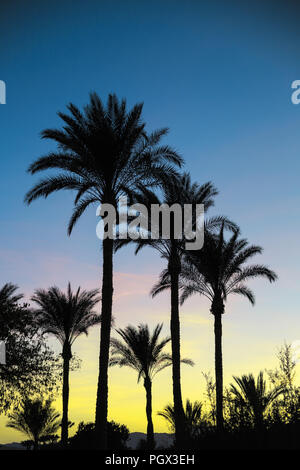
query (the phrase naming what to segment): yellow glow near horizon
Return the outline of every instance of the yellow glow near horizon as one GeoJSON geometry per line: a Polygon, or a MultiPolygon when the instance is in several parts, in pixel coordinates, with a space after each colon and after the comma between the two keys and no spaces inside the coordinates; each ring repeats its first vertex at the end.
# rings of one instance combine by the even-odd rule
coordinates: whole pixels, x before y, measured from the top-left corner
{"type": "MultiPolygon", "coordinates": [[[[213,374],[213,317],[204,312],[198,313],[193,309],[184,308],[182,315],[182,357],[192,358],[195,362],[195,367],[182,365],[182,390],[184,399],[203,400],[205,383],[202,373],[210,370],[213,374]]],[[[79,338],[74,346],[74,351],[82,360],[81,370],[70,373],[70,394],[69,419],[76,424],[71,430],[71,435],[75,432],[80,421],[94,421],[98,366],[99,330],[96,326],[88,336],[79,338]]],[[[127,425],[130,431],[146,432],[145,393],[142,382],[137,384],[137,375],[132,369],[115,366],[109,370],[109,419],[127,425]]],[[[276,356],[276,345],[270,345],[267,341],[253,344],[253,348],[249,347],[252,335],[241,337],[239,331],[235,331],[234,319],[224,315],[224,375],[225,383],[229,383],[232,376],[251,371],[255,373],[266,368],[272,368],[277,365],[276,356]]],[[[171,368],[162,371],[154,380],[153,387],[153,419],[156,432],[169,432],[167,425],[156,413],[172,400],[171,368]]],[[[27,439],[21,433],[4,427],[7,420],[3,415],[0,419],[0,442],[5,443],[27,439]]],[[[55,404],[56,409],[61,412],[61,398],[57,397],[55,404]]],[[[164,335],[168,334],[168,326],[165,322],[163,331],[164,335]]],[[[150,327],[156,323],[151,318],[150,327]]]]}

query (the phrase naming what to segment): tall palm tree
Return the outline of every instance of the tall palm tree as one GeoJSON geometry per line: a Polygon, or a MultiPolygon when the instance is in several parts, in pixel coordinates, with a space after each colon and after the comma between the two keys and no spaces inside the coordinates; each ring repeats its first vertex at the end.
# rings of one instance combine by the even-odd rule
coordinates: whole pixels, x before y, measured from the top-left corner
{"type": "Polygon", "coordinates": [[[185,262],[181,273],[182,303],[190,296],[197,293],[206,297],[211,301],[211,312],[214,317],[215,351],[216,404],[216,417],[218,430],[222,431],[223,427],[223,372],[222,349],[222,316],[225,311],[225,304],[230,294],[238,294],[244,296],[254,305],[255,299],[254,294],[245,283],[249,280],[260,277],[266,278],[271,282],[276,281],[277,275],[264,265],[245,265],[247,261],[255,255],[262,253],[262,248],[254,245],[249,245],[247,240],[239,238],[239,230],[236,230],[227,241],[224,237],[224,224],[218,233],[206,232],[204,248],[196,252],[188,252],[185,257],[185,262]]]}
{"type": "Polygon", "coordinates": [[[51,401],[49,400],[44,401],[40,399],[31,400],[27,398],[23,402],[20,409],[16,410],[9,415],[9,420],[6,426],[19,431],[27,435],[34,443],[34,450],[38,450],[39,443],[43,438],[53,436],[57,431],[60,426],[59,415],[51,405],[51,401]]]}
{"type": "Polygon", "coordinates": [[[276,386],[271,390],[267,392],[266,380],[265,382],[262,370],[258,375],[256,382],[253,374],[243,375],[240,377],[233,377],[238,387],[238,388],[233,384],[230,385],[230,391],[239,403],[249,409],[254,419],[255,428],[259,430],[263,429],[264,420],[264,416],[268,408],[279,395],[284,392],[284,387],[280,386],[276,386]]]}
{"type": "MultiPolygon", "coordinates": [[[[185,414],[186,430],[189,438],[192,438],[194,434],[197,429],[201,424],[203,420],[202,403],[198,401],[192,402],[187,398],[184,412],[185,414]]],[[[166,420],[170,427],[173,432],[175,431],[175,419],[174,406],[169,404],[165,407],[163,411],[159,412],[158,411],[158,415],[162,417],[166,420]]]]}
{"type": "MultiPolygon", "coordinates": [[[[172,358],[173,398],[176,424],[175,429],[176,445],[183,448],[186,436],[185,429],[185,418],[182,400],[181,386],[180,331],[179,302],[179,278],[181,270],[181,260],[187,240],[184,236],[180,239],[177,239],[174,232],[174,214],[171,212],[170,229],[170,235],[169,239],[162,238],[160,232],[158,239],[149,238],[147,239],[140,238],[136,240],[137,245],[136,253],[145,246],[149,246],[158,251],[162,258],[166,260],[167,264],[167,268],[162,275],[170,277],[171,303],[171,311],[170,326],[171,336],[172,358]]],[[[202,185],[196,183],[192,183],[189,173],[184,173],[183,175],[170,177],[164,183],[162,190],[162,200],[151,190],[144,188],[140,188],[140,192],[135,195],[136,201],[150,209],[155,204],[160,206],[164,203],[170,207],[177,203],[183,211],[186,204],[190,204],[193,208],[193,213],[192,228],[195,229],[195,209],[197,204],[203,204],[205,211],[213,205],[213,197],[217,194],[217,190],[210,182],[202,185]]],[[[227,223],[227,219],[217,217],[211,220],[211,225],[217,225],[222,222],[227,223]]],[[[153,297],[161,291],[159,282],[152,290],[153,297]]],[[[130,241],[127,240],[117,241],[116,249],[130,241]]]]}
{"type": "MultiPolygon", "coordinates": [[[[170,340],[170,336],[161,340],[159,337],[163,325],[158,323],[151,335],[147,325],[140,324],[137,328],[128,325],[125,329],[118,329],[117,332],[121,337],[122,341],[112,338],[111,342],[112,348],[112,353],[110,365],[128,366],[138,372],[138,380],[143,379],[146,392],[147,439],[148,449],[154,449],[154,433],[152,417],[152,382],[155,375],[162,370],[172,364],[172,357],[168,354],[163,352],[163,350],[170,340]]],[[[186,359],[182,361],[192,366],[192,361],[186,359]]]]}
{"type": "Polygon", "coordinates": [[[35,312],[37,325],[41,328],[43,332],[53,335],[58,339],[62,346],[63,368],[63,389],[62,393],[63,409],[61,437],[62,445],[66,447],[68,440],[68,425],[69,381],[70,361],[72,357],[72,346],[75,340],[82,334],[88,334],[88,329],[100,322],[100,316],[94,313],[93,309],[99,301],[98,290],[82,291],[79,287],[75,293],[72,292],[70,282],[68,285],[67,294],[63,293],[58,287],[52,287],[47,290],[41,289],[36,290],[32,299],[39,307],[35,312]]]}
{"type": "MultiPolygon", "coordinates": [[[[130,195],[139,183],[149,185],[160,182],[174,172],[173,165],[181,166],[183,161],[179,155],[168,146],[159,146],[161,139],[167,133],[167,129],[161,129],[147,135],[145,124],[141,119],[143,104],[137,104],[128,112],[125,99],[119,101],[116,95],[109,95],[106,107],[95,92],[90,98],[90,102],[82,112],[73,104],[68,105],[68,113],[58,113],[63,122],[63,129],[48,129],[42,132],[42,138],[53,140],[58,144],[58,150],[35,161],[29,168],[31,174],[51,169],[59,170],[56,175],[44,178],[27,193],[24,200],[29,204],[40,196],[45,198],[52,193],[63,189],[76,190],[75,207],[68,226],[69,235],[75,224],[87,208],[93,204],[110,204],[117,209],[118,198],[123,195],[130,195]]],[[[100,340],[99,369],[96,409],[96,432],[101,448],[106,449],[107,443],[108,372],[113,293],[113,240],[107,236],[102,242],[103,260],[102,285],[102,318],[100,340]]]]}

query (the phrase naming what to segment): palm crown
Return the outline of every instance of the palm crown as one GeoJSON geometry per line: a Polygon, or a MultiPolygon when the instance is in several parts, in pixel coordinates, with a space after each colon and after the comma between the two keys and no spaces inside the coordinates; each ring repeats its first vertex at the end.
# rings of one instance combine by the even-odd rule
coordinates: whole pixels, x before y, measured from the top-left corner
{"type": "MultiPolygon", "coordinates": [[[[152,205],[161,205],[165,204],[170,207],[177,203],[183,210],[184,206],[188,204],[192,206],[192,219],[189,223],[191,228],[195,231],[196,221],[196,216],[195,211],[196,205],[203,204],[206,211],[214,204],[213,197],[219,193],[211,182],[200,185],[197,183],[192,183],[189,173],[184,173],[180,175],[171,174],[161,187],[162,197],[160,198],[157,194],[147,187],[141,185],[137,186],[139,190],[132,194],[134,201],[145,206],[150,213],[152,205]]],[[[158,234],[158,238],[149,237],[152,227],[150,225],[151,219],[147,219],[144,223],[147,232],[147,237],[141,237],[135,240],[136,244],[136,253],[144,247],[149,245],[157,250],[161,256],[169,261],[171,254],[171,249],[175,247],[181,251],[187,241],[183,230],[182,238],[178,239],[171,235],[174,227],[172,223],[172,219],[170,219],[170,238],[163,238],[160,226],[154,227],[158,234]]],[[[116,240],[115,245],[116,250],[132,241],[128,239],[126,240],[116,240]]],[[[214,223],[220,223],[224,218],[215,218],[214,223]]],[[[144,215],[140,214],[142,221],[144,215]]]]}
{"type": "Polygon", "coordinates": [[[97,94],[93,93],[90,98],[90,102],[82,113],[73,103],[68,106],[69,114],[59,112],[59,116],[64,122],[63,130],[51,129],[43,130],[42,138],[54,140],[58,145],[59,151],[44,156],[34,162],[28,169],[32,174],[49,169],[55,169],[60,171],[59,175],[44,178],[27,193],[25,200],[28,204],[40,197],[46,197],[52,193],[64,189],[76,190],[75,208],[69,223],[68,232],[71,233],[75,223],[90,204],[107,202],[116,206],[118,197],[123,194],[128,195],[139,183],[152,184],[161,182],[165,175],[174,173],[173,164],[181,166],[182,158],[167,145],[162,146],[158,145],[161,139],[167,132],[166,128],[160,129],[150,134],[145,132],[145,123],[141,121],[142,104],[135,105],[131,110],[127,112],[125,100],[119,101],[116,95],[109,95],[106,108],[97,94]]]}
{"type": "Polygon", "coordinates": [[[161,324],[156,326],[151,335],[147,325],[140,324],[137,328],[128,325],[125,329],[118,329],[117,332],[121,337],[123,341],[113,338],[111,339],[112,353],[110,361],[110,365],[126,366],[130,367],[138,372],[138,382],[141,378],[148,378],[152,379],[157,373],[172,364],[172,359],[170,355],[163,352],[164,347],[169,343],[170,337],[160,340],[159,337],[163,325],[161,324]]]}
{"type": "Polygon", "coordinates": [[[255,299],[254,294],[245,283],[250,279],[260,277],[265,277],[271,282],[277,278],[276,274],[267,267],[259,264],[245,266],[246,262],[255,255],[262,253],[262,248],[255,245],[249,245],[247,240],[239,238],[239,232],[237,229],[227,241],[224,237],[224,227],[223,224],[218,234],[206,232],[205,237],[205,244],[203,249],[194,253],[187,253],[185,260],[185,264],[182,270],[182,282],[181,286],[182,290],[181,302],[183,303],[190,295],[198,293],[207,297],[212,301],[217,301],[221,309],[229,294],[239,294],[247,297],[250,302],[254,305],[255,299]]]}
{"type": "Polygon", "coordinates": [[[273,401],[284,391],[284,387],[280,386],[276,386],[271,390],[267,392],[266,382],[263,376],[263,372],[259,372],[256,382],[253,374],[245,375],[241,377],[233,377],[237,385],[231,383],[230,390],[235,398],[240,404],[249,408],[254,418],[257,426],[258,425],[262,424],[264,414],[273,401]]]}
{"type": "Polygon", "coordinates": [[[16,292],[18,288],[19,287],[11,283],[6,283],[0,290],[0,311],[4,311],[8,308],[15,306],[19,300],[23,299],[23,294],[17,294],[16,292]]]}
{"type": "Polygon", "coordinates": [[[48,290],[40,289],[36,290],[32,300],[40,307],[35,311],[37,324],[42,328],[44,332],[54,335],[63,345],[67,343],[70,347],[79,335],[88,333],[88,328],[100,322],[100,316],[92,311],[99,301],[98,290],[81,291],[80,286],[74,294],[69,283],[68,285],[67,294],[63,293],[58,287],[52,287],[48,290]]]}
{"type": "MultiPolygon", "coordinates": [[[[202,403],[198,401],[192,402],[187,398],[184,411],[186,420],[186,427],[191,437],[196,428],[201,424],[203,418],[202,407],[202,403]]],[[[163,411],[158,412],[158,415],[162,417],[166,420],[169,425],[171,430],[174,431],[175,429],[175,414],[173,405],[170,404],[165,407],[163,411]]]]}
{"type": "Polygon", "coordinates": [[[15,411],[9,415],[9,421],[6,426],[24,433],[37,444],[44,437],[48,437],[56,433],[59,427],[60,427],[59,414],[52,408],[50,399],[44,402],[39,399],[34,400],[26,399],[22,404],[20,409],[15,411]]]}

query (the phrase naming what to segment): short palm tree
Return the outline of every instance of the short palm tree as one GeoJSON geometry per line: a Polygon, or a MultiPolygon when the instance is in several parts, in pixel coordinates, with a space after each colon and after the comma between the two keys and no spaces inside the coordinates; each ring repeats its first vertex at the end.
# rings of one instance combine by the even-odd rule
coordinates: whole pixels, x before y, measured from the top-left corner
{"type": "Polygon", "coordinates": [[[255,381],[253,374],[243,375],[240,377],[233,377],[237,385],[233,384],[230,385],[230,391],[239,404],[249,409],[253,417],[256,429],[262,429],[264,422],[264,416],[268,408],[279,395],[284,392],[284,387],[280,386],[275,387],[271,390],[267,391],[266,381],[264,379],[262,370],[255,381]]]}
{"type": "Polygon", "coordinates": [[[23,294],[17,292],[18,286],[11,283],[6,283],[0,290],[0,340],[7,340],[16,331],[24,331],[30,328],[31,323],[30,314],[26,304],[20,305],[19,301],[23,298],[23,294]]]}
{"type": "Polygon", "coordinates": [[[260,246],[249,245],[247,240],[239,238],[239,230],[236,230],[227,241],[224,237],[224,224],[217,234],[206,231],[204,248],[196,252],[187,252],[181,278],[181,287],[182,291],[181,304],[193,294],[197,293],[206,297],[211,301],[211,312],[214,317],[215,351],[216,404],[216,412],[217,428],[221,431],[223,427],[223,372],[222,349],[222,316],[225,311],[225,304],[230,294],[238,294],[244,296],[254,305],[255,299],[254,294],[246,284],[248,280],[260,277],[267,278],[271,283],[277,278],[276,274],[264,265],[246,265],[247,261],[255,255],[263,252],[260,246]]]}
{"type": "MultiPolygon", "coordinates": [[[[118,199],[123,195],[129,196],[139,183],[149,185],[163,181],[166,177],[174,172],[173,165],[181,166],[182,158],[167,145],[159,146],[161,138],[167,133],[167,129],[161,129],[149,134],[145,131],[145,124],[141,119],[143,104],[138,104],[128,111],[125,100],[119,101],[115,95],[109,95],[106,107],[95,92],[90,98],[90,102],[82,112],[73,104],[68,105],[68,113],[58,113],[63,122],[63,129],[48,129],[42,132],[42,137],[57,142],[58,150],[35,161],[28,170],[33,174],[50,169],[59,170],[56,175],[46,177],[39,182],[27,193],[25,200],[28,204],[40,197],[45,197],[62,189],[76,191],[75,206],[68,228],[69,235],[78,220],[88,207],[93,204],[109,204],[117,210],[118,199]]],[[[100,340],[99,371],[96,408],[96,434],[101,448],[106,449],[107,443],[108,371],[113,293],[113,240],[107,236],[102,242],[103,260],[102,285],[102,318],[100,340]]]]}
{"type": "Polygon", "coordinates": [[[6,283],[0,290],[0,314],[6,315],[5,314],[9,308],[16,306],[17,302],[19,301],[23,298],[23,294],[17,294],[16,291],[18,290],[18,286],[15,285],[11,283],[6,283]]]}
{"type": "Polygon", "coordinates": [[[94,313],[93,309],[99,301],[98,290],[83,291],[79,288],[73,294],[70,283],[68,285],[67,294],[63,293],[58,287],[52,287],[47,290],[41,289],[36,290],[32,300],[38,305],[38,309],[35,311],[37,324],[43,332],[53,335],[58,339],[62,346],[63,368],[63,389],[62,393],[63,407],[62,426],[61,433],[62,445],[66,447],[68,440],[68,425],[69,381],[70,361],[72,357],[72,346],[75,340],[82,334],[88,334],[88,329],[100,322],[100,316],[94,313]]]}
{"type": "MultiPolygon", "coordinates": [[[[202,407],[202,403],[198,401],[192,402],[187,398],[184,413],[185,413],[186,431],[188,433],[188,437],[192,438],[197,428],[201,425],[203,418],[202,407]]],[[[163,411],[159,412],[158,411],[158,415],[162,417],[166,420],[170,427],[173,432],[175,431],[175,419],[174,406],[169,404],[165,407],[163,411]]]]}
{"type": "MultiPolygon", "coordinates": [[[[147,437],[147,443],[149,448],[154,448],[154,433],[152,417],[152,381],[155,375],[166,367],[171,366],[172,362],[171,356],[162,351],[171,339],[168,337],[161,340],[159,337],[163,324],[158,324],[151,334],[147,325],[140,324],[137,328],[128,325],[125,329],[118,329],[117,332],[121,337],[122,341],[112,338],[111,342],[112,348],[112,353],[110,365],[128,366],[138,372],[138,380],[143,379],[146,392],[147,437]]],[[[182,361],[191,365],[193,361],[187,360],[182,361]]]]}
{"type": "Polygon", "coordinates": [[[59,415],[51,405],[51,401],[49,400],[44,401],[40,399],[30,400],[32,399],[25,399],[20,408],[9,415],[9,420],[6,426],[19,431],[27,435],[33,442],[34,446],[34,450],[38,450],[39,443],[45,438],[49,438],[56,433],[60,426],[59,415]]]}
{"type": "MultiPolygon", "coordinates": [[[[161,237],[161,227],[156,227],[159,234],[158,239],[150,238],[147,239],[139,238],[135,241],[137,243],[136,254],[143,247],[149,246],[155,249],[167,263],[167,268],[162,275],[169,276],[170,282],[169,286],[171,292],[170,299],[171,307],[170,324],[172,356],[173,400],[174,404],[176,424],[175,428],[176,444],[180,447],[184,446],[186,434],[184,429],[185,423],[184,411],[182,401],[181,385],[180,332],[179,299],[179,278],[181,270],[181,260],[187,240],[183,233],[182,239],[176,238],[174,231],[174,216],[171,211],[170,224],[170,236],[167,240],[161,237]]],[[[196,205],[203,204],[205,211],[213,205],[213,198],[218,192],[211,182],[201,185],[191,182],[190,174],[184,173],[183,175],[170,177],[164,184],[162,190],[162,200],[152,191],[146,188],[140,188],[140,192],[135,195],[137,202],[144,205],[150,211],[154,204],[160,206],[165,203],[168,207],[178,205],[182,211],[185,205],[190,204],[193,209],[191,226],[194,231],[196,223],[195,211],[196,205]]],[[[229,224],[226,218],[216,217],[210,220],[209,224],[212,226],[218,225],[222,222],[229,224]]],[[[160,281],[152,290],[152,295],[154,296],[161,292],[160,281]]],[[[130,242],[127,240],[117,242],[116,248],[130,242]]]]}

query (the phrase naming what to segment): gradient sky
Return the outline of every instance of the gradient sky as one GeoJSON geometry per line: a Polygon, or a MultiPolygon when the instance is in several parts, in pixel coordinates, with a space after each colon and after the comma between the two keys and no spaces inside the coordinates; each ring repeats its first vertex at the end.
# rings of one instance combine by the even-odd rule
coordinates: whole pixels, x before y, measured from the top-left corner
{"type": "MultiPolygon", "coordinates": [[[[65,227],[72,208],[72,196],[66,193],[58,194],[27,207],[23,203],[24,194],[36,180],[25,172],[32,160],[54,148],[52,143],[39,140],[41,129],[60,125],[56,113],[71,101],[80,106],[87,103],[89,91],[96,91],[104,100],[111,91],[127,99],[129,105],[144,101],[144,117],[149,130],[167,125],[171,130],[165,141],[174,146],[184,157],[193,179],[203,183],[211,179],[220,191],[213,213],[227,215],[240,225],[244,236],[266,248],[259,261],[270,265],[279,274],[279,281],[272,286],[263,281],[253,282],[258,302],[253,309],[243,298],[229,300],[224,318],[224,382],[229,383],[231,376],[275,366],[276,348],[284,342],[300,339],[299,294],[299,203],[300,107],[291,103],[291,82],[300,78],[300,35],[297,20],[300,12],[295,1],[266,2],[168,1],[29,1],[1,2],[0,25],[0,77],[7,85],[7,105],[0,105],[0,160],[1,180],[0,285],[14,281],[29,298],[35,288],[56,284],[63,289],[70,280],[75,287],[93,288],[101,285],[101,251],[95,231],[97,220],[92,208],[82,218],[69,239],[65,227]]],[[[118,327],[145,322],[152,326],[164,321],[164,334],[168,334],[169,302],[167,294],[153,300],[149,298],[149,291],[163,265],[157,254],[148,250],[134,258],[133,249],[129,248],[117,254],[115,261],[115,288],[114,315],[118,327]]],[[[200,399],[205,384],[200,371],[213,371],[213,328],[208,303],[195,297],[182,308],[182,353],[196,362],[194,369],[183,366],[183,398],[200,399]]],[[[82,369],[71,376],[70,420],[94,420],[99,332],[95,328],[87,338],[79,339],[74,349],[82,359],[82,369]]],[[[136,383],[136,375],[129,370],[116,368],[110,372],[110,418],[129,426],[130,431],[146,431],[144,388],[136,383]]],[[[155,413],[171,400],[171,370],[164,370],[154,384],[154,423],[156,431],[167,431],[167,426],[155,413]]],[[[0,442],[24,439],[20,434],[4,427],[7,418],[0,417],[0,442]]]]}

